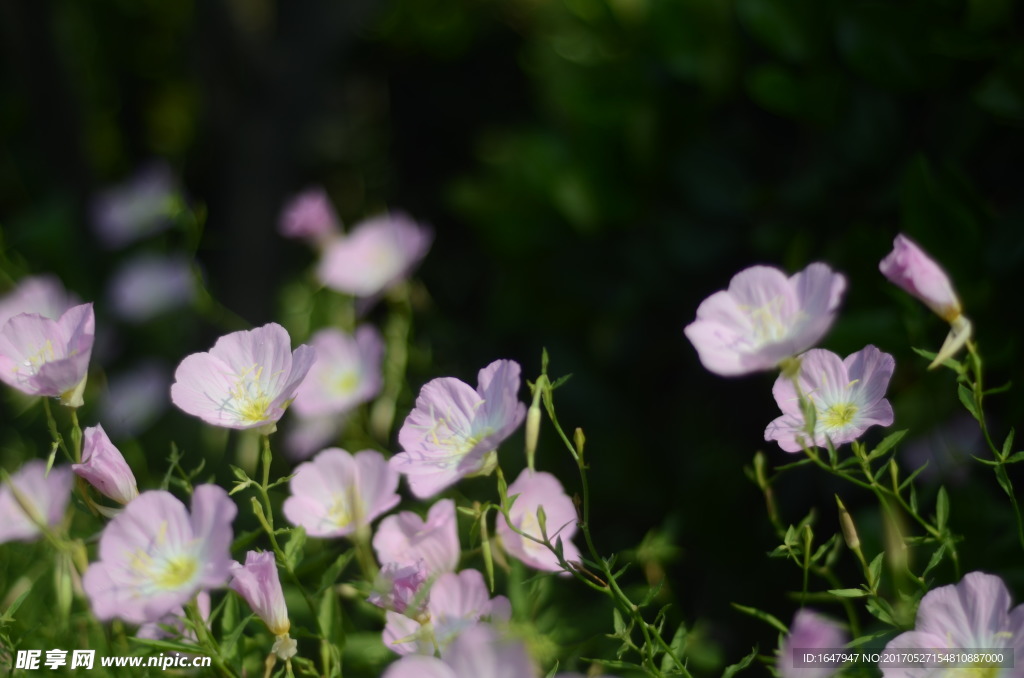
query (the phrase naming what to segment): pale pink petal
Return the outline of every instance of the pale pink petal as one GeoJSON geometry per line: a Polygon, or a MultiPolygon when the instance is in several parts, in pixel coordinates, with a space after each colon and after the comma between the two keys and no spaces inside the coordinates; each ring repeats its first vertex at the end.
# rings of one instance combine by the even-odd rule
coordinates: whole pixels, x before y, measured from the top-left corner
{"type": "Polygon", "coordinates": [[[54,528],[62,521],[71,495],[73,475],[69,466],[56,466],[47,473],[46,462],[39,460],[29,460],[22,465],[20,469],[11,476],[10,484],[14,487],[32,515],[25,514],[25,507],[14,495],[14,490],[6,483],[0,485],[0,529],[0,544],[10,541],[32,541],[42,536],[37,522],[54,528]]]}
{"type": "Polygon", "coordinates": [[[92,485],[102,494],[124,505],[139,495],[135,477],[123,456],[110,440],[100,424],[94,427],[87,427],[83,433],[82,463],[72,465],[73,471],[92,485]]]}
{"type": "Polygon", "coordinates": [[[437,502],[430,508],[426,522],[413,512],[407,511],[384,518],[378,527],[373,539],[373,546],[381,563],[395,563],[410,565],[422,562],[430,575],[455,571],[460,557],[460,551],[454,502],[448,498],[437,502]]]}
{"type": "Polygon", "coordinates": [[[419,655],[411,655],[400,659],[389,666],[382,675],[382,678],[461,678],[450,667],[441,660],[435,657],[419,655]]]}
{"type": "Polygon", "coordinates": [[[895,239],[893,251],[880,262],[880,270],[889,280],[920,300],[934,312],[949,323],[961,314],[960,302],[946,273],[915,243],[900,233],[895,239]]]}

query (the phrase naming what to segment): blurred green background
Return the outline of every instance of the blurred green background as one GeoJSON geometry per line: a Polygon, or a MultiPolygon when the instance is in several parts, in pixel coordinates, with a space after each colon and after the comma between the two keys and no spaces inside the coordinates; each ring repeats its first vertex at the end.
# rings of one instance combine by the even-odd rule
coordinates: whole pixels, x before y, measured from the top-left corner
{"type": "MultiPolygon", "coordinates": [[[[703,668],[737,660],[755,643],[770,653],[776,632],[730,608],[731,601],[763,608],[787,622],[799,604],[783,592],[800,590],[800,570],[764,555],[776,545],[758,490],[742,474],[758,448],[776,465],[793,459],[763,442],[763,427],[778,414],[770,393],[773,374],[725,380],[705,372],[682,332],[701,301],[746,266],[764,262],[792,272],[822,260],[849,278],[842,313],[823,346],[845,355],[871,343],[896,356],[897,370],[890,391],[899,428],[912,428],[900,456],[908,469],[925,457],[903,455],[931,432],[954,443],[959,406],[950,374],[928,372],[909,346],[938,349],[946,330],[942,322],[882,278],[877,267],[898,231],[914,238],[949,270],[973,320],[992,386],[1021,376],[1020,272],[1024,259],[1024,48],[1021,4],[1012,0],[287,0],[88,0],[10,0],[0,5],[0,225],[8,277],[52,270],[85,300],[97,300],[100,372],[157,353],[171,366],[225,331],[208,317],[175,316],[142,326],[118,326],[102,308],[108,271],[127,255],[100,248],[90,226],[89,199],[148,161],[162,157],[176,170],[190,203],[207,216],[201,236],[171,230],[146,247],[196,250],[212,295],[253,326],[294,311],[282,290],[310,267],[311,253],[275,232],[282,201],[307,185],[324,185],[346,225],[386,207],[403,209],[436,229],[434,246],[423,264],[407,405],[423,381],[446,374],[472,381],[477,369],[497,357],[517,359],[532,380],[546,346],[554,374],[575,374],[558,395],[561,422],[586,429],[594,489],[596,536],[603,551],[633,550],[650,530],[658,534],[636,555],[635,581],[667,571],[676,618],[698,625],[703,668]]],[[[951,486],[953,526],[971,535],[963,554],[964,567],[1003,574],[1021,599],[1024,580],[1007,501],[986,469],[960,461],[932,462],[923,498],[932,495],[937,477],[951,486]]],[[[870,498],[802,469],[788,474],[776,489],[786,521],[796,522],[817,505],[819,534],[836,530],[833,493],[842,493],[875,551],[880,547],[870,498]]],[[[195,435],[196,423],[170,412],[160,427],[140,436],[135,453],[195,435]]],[[[572,465],[546,430],[538,463],[576,491],[572,465]]],[[[1022,417],[1020,389],[991,400],[992,427],[1002,434],[1022,417]]],[[[0,456],[24,443],[23,421],[9,402],[0,456]]],[[[958,449],[982,454],[968,438],[958,449]]],[[[150,471],[162,474],[162,451],[150,471]]]]}

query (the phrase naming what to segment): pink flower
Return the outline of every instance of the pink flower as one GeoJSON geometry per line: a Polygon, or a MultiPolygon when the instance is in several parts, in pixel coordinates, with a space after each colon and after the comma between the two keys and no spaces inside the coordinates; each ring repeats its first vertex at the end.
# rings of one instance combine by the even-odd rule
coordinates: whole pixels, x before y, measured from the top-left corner
{"type": "Polygon", "coordinates": [[[963,315],[960,302],[946,273],[914,242],[901,234],[895,238],[893,251],[880,262],[880,270],[889,280],[920,300],[951,325],[951,329],[937,355],[929,367],[934,368],[955,354],[972,336],[972,323],[963,315]]]}
{"type": "Polygon", "coordinates": [[[457,529],[455,505],[449,498],[437,502],[431,507],[425,521],[415,513],[407,511],[384,518],[378,526],[372,542],[379,562],[410,566],[421,563],[429,576],[455,571],[461,555],[457,529]]]}
{"type": "Polygon", "coordinates": [[[446,377],[432,380],[422,387],[414,409],[408,416],[399,432],[399,442],[404,451],[392,457],[390,462],[397,471],[407,476],[411,490],[419,498],[426,498],[434,495],[466,476],[489,474],[496,463],[495,449],[523,422],[526,407],[517,398],[520,380],[520,366],[514,361],[498,360],[479,371],[477,390],[457,379],[446,377]]]}
{"type": "Polygon", "coordinates": [[[124,372],[108,375],[107,389],[101,398],[100,408],[101,412],[100,417],[115,436],[133,437],[148,427],[167,407],[169,403],[170,371],[167,365],[155,360],[146,360],[124,372]]]}
{"type": "Polygon", "coordinates": [[[131,323],[142,323],[167,312],[190,304],[195,296],[195,283],[190,263],[182,257],[171,257],[153,254],[142,254],[131,259],[114,272],[108,287],[108,296],[112,310],[121,318],[131,323]]]}
{"type": "Polygon", "coordinates": [[[177,368],[171,390],[171,399],[180,409],[211,424],[228,428],[243,429],[263,427],[273,431],[313,362],[316,353],[309,346],[301,345],[291,352],[288,332],[275,322],[253,330],[235,332],[221,337],[208,353],[196,353],[185,358],[177,368]]]}
{"type": "MultiPolygon", "coordinates": [[[[1000,577],[980,572],[973,572],[964,576],[960,583],[936,588],[928,592],[922,599],[918,608],[914,630],[902,633],[886,644],[885,653],[893,650],[913,652],[918,649],[943,650],[971,649],[988,651],[1006,648],[1010,658],[1017,657],[1014,668],[982,670],[974,666],[977,675],[993,675],[1020,676],[1024,674],[1020,659],[1024,654],[1024,606],[1019,605],[1011,610],[1011,596],[1000,577]]],[[[884,678],[921,678],[938,674],[936,668],[920,666],[894,666],[881,663],[884,678]]],[[[950,675],[969,674],[966,668],[956,671],[949,667],[950,675]]]]}
{"type": "Polygon", "coordinates": [[[331,448],[321,452],[311,461],[299,465],[289,484],[291,495],[284,503],[283,508],[286,517],[292,524],[304,527],[309,536],[322,537],[343,537],[365,528],[377,517],[394,507],[400,500],[397,490],[398,476],[379,452],[366,449],[353,455],[340,448],[331,448]]]}
{"type": "Polygon", "coordinates": [[[270,552],[262,552],[248,551],[244,566],[236,562],[232,564],[230,587],[245,599],[249,606],[266,624],[269,630],[277,637],[272,651],[282,659],[288,659],[297,653],[296,642],[289,637],[290,623],[277,568],[274,554],[270,552]]]}
{"type": "Polygon", "coordinates": [[[125,505],[139,495],[135,477],[120,451],[111,442],[101,425],[84,429],[83,439],[82,463],[72,465],[72,470],[87,481],[101,493],[109,498],[125,505]]]}
{"type": "Polygon", "coordinates": [[[762,266],[755,266],[742,271],[733,277],[727,290],[717,292],[703,301],[698,308],[696,320],[685,328],[685,334],[697,350],[702,364],[710,371],[722,376],[733,376],[772,369],[784,360],[803,352],[818,342],[831,326],[846,286],[845,278],[822,263],[814,263],[801,272],[788,278],[778,269],[762,266]]]}
{"type": "Polygon", "coordinates": [[[373,398],[379,393],[382,383],[381,365],[384,351],[384,344],[377,330],[370,326],[362,326],[352,336],[333,328],[320,330],[311,337],[310,343],[317,353],[314,368],[297,390],[293,410],[303,418],[342,414],[373,398]]]}
{"type": "Polygon", "coordinates": [[[952,322],[961,312],[961,304],[946,273],[914,242],[900,233],[895,239],[893,251],[880,262],[879,268],[886,278],[923,302],[934,312],[948,322],[952,322]]]}
{"type": "Polygon", "coordinates": [[[438,650],[442,652],[456,637],[485,620],[507,621],[511,614],[511,607],[507,598],[501,596],[491,599],[482,575],[479,571],[470,569],[457,573],[444,573],[437,577],[430,589],[424,611],[418,614],[416,619],[391,611],[386,612],[386,624],[383,636],[385,645],[400,654],[432,654],[438,650]]]}
{"type": "Polygon", "coordinates": [[[290,426],[286,429],[284,441],[288,457],[294,461],[303,461],[329,446],[338,436],[343,429],[346,422],[346,415],[325,415],[314,417],[295,417],[291,419],[290,426]]]}
{"type": "Polygon", "coordinates": [[[825,666],[801,666],[797,660],[803,660],[802,654],[808,653],[833,651],[837,652],[844,648],[849,639],[847,633],[835,622],[810,610],[800,609],[795,616],[788,635],[784,639],[780,651],[778,667],[781,678],[826,678],[834,674],[838,668],[838,664],[825,666]]]}
{"type": "Polygon", "coordinates": [[[381,678],[534,678],[539,675],[537,667],[531,659],[522,643],[515,640],[500,637],[493,627],[481,624],[467,629],[442,651],[441,658],[417,655],[403,657],[388,667],[381,678]]]}
{"type": "Polygon", "coordinates": [[[231,524],[238,510],[223,488],[213,485],[200,485],[192,492],[191,515],[182,502],[166,491],[157,490],[145,492],[128,504],[104,529],[99,544],[99,560],[90,565],[83,578],[83,587],[91,602],[94,614],[102,621],[117,617],[136,624],[157,620],[185,604],[202,589],[217,588],[226,585],[232,564],[230,553],[232,534],[231,524]]]}
{"type": "Polygon", "coordinates": [[[324,285],[336,291],[359,297],[374,297],[406,277],[425,255],[431,244],[432,236],[430,231],[402,213],[374,217],[357,224],[348,235],[335,238],[326,245],[317,272],[324,285]]]}
{"type": "Polygon", "coordinates": [[[40,525],[54,527],[61,523],[71,495],[73,475],[69,466],[56,466],[46,473],[46,462],[39,460],[29,460],[15,473],[10,477],[10,484],[4,483],[0,489],[0,543],[12,541],[33,541],[41,535],[40,525]]]}
{"type": "Polygon", "coordinates": [[[60,397],[63,404],[76,408],[83,404],[83,395],[93,344],[95,327],[93,307],[90,303],[69,308],[56,321],[37,314],[23,314],[12,317],[0,330],[0,380],[29,395],[60,397]]]}
{"type": "Polygon", "coordinates": [[[68,293],[59,279],[51,275],[42,275],[23,278],[14,289],[0,299],[0,328],[2,328],[10,318],[23,313],[37,314],[53,320],[58,319],[65,311],[79,303],[75,295],[68,293]]]}
{"type": "Polygon", "coordinates": [[[324,188],[311,188],[293,197],[287,202],[282,211],[279,224],[279,231],[284,237],[304,239],[317,243],[323,243],[340,232],[340,222],[324,188]]]}
{"type": "MultiPolygon", "coordinates": [[[[546,535],[552,546],[561,538],[564,559],[571,562],[580,560],[580,553],[571,540],[577,529],[577,513],[572,501],[565,493],[559,481],[552,474],[525,469],[508,488],[508,497],[517,496],[509,511],[509,516],[514,526],[523,532],[538,539],[544,539],[540,524],[539,511],[543,507],[546,535]]],[[[496,530],[506,551],[528,565],[537,569],[551,571],[563,571],[556,556],[546,546],[521,536],[512,530],[503,518],[498,517],[496,530]]]]}
{"type": "Polygon", "coordinates": [[[422,560],[413,565],[401,565],[396,562],[386,562],[381,568],[375,580],[373,588],[367,599],[371,604],[412,617],[418,615],[425,602],[425,598],[417,602],[420,593],[427,581],[427,573],[422,560]],[[418,603],[414,609],[409,609],[414,603],[418,603]]]}
{"type": "Polygon", "coordinates": [[[170,168],[164,162],[155,162],[141,168],[136,174],[122,183],[107,189],[94,198],[92,206],[92,220],[97,235],[106,247],[116,250],[135,241],[155,234],[170,227],[183,208],[183,202],[170,168]]]}
{"type": "Polygon", "coordinates": [[[894,419],[892,407],[884,396],[895,365],[893,357],[870,345],[842,360],[834,353],[821,349],[813,349],[802,355],[798,379],[800,393],[816,410],[814,440],[809,440],[798,394],[791,377],[779,375],[772,392],[783,414],[766,427],[765,440],[776,440],[782,449],[788,452],[797,452],[803,449],[802,442],[809,446],[825,447],[828,439],[835,446],[856,440],[872,425],[890,426],[894,419]]]}

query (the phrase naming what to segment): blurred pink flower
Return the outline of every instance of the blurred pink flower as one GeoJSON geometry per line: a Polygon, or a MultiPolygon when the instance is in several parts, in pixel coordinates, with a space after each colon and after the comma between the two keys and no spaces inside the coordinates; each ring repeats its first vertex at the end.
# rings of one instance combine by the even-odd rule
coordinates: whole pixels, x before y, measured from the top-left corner
{"type": "Polygon", "coordinates": [[[461,555],[454,502],[448,498],[435,503],[430,509],[426,520],[411,511],[406,511],[384,518],[378,526],[373,539],[373,543],[379,562],[410,566],[421,562],[428,576],[455,571],[461,555]]]}
{"type": "MultiPolygon", "coordinates": [[[[1010,595],[1003,581],[997,576],[979,572],[970,572],[958,584],[939,587],[928,592],[919,603],[914,630],[902,633],[889,641],[884,651],[913,652],[918,649],[941,650],[971,649],[988,651],[1006,648],[1010,657],[1016,656],[1016,665],[1004,669],[973,667],[975,672],[970,672],[966,665],[959,669],[949,668],[949,675],[993,675],[1021,677],[1024,673],[1020,659],[1024,654],[1024,604],[1011,609],[1010,595]]],[[[939,674],[939,669],[920,666],[891,666],[881,663],[884,678],[922,678],[939,674]]]]}
{"type": "Polygon", "coordinates": [[[417,596],[428,580],[426,569],[422,560],[413,565],[402,565],[396,562],[386,562],[381,568],[374,582],[373,589],[368,596],[368,602],[382,608],[400,613],[410,617],[416,617],[421,611],[426,601],[424,595],[413,610],[409,608],[417,601],[417,596]]]}
{"type": "Polygon", "coordinates": [[[432,380],[422,387],[414,409],[408,416],[399,432],[399,442],[404,451],[391,458],[390,462],[397,471],[407,476],[412,493],[420,499],[433,496],[464,477],[472,475],[486,475],[492,471],[496,462],[495,450],[523,421],[526,409],[517,396],[520,383],[520,365],[511,360],[498,360],[479,371],[477,390],[458,379],[447,377],[432,380]]]}
{"type": "Polygon", "coordinates": [[[961,312],[961,304],[947,275],[937,263],[933,260],[914,242],[902,234],[895,237],[893,251],[880,262],[879,268],[886,278],[923,302],[934,312],[948,322],[952,322],[961,312]]]}
{"type": "Polygon", "coordinates": [[[139,495],[135,477],[120,451],[111,442],[101,425],[84,429],[83,436],[82,463],[72,465],[73,472],[87,481],[101,493],[109,498],[125,505],[139,495]]]}
{"type": "Polygon", "coordinates": [[[310,345],[315,349],[316,359],[309,375],[298,388],[293,406],[295,413],[303,418],[341,414],[373,398],[379,393],[382,383],[381,364],[385,347],[378,331],[370,325],[357,328],[354,337],[332,327],[318,331],[310,339],[310,345]]]}
{"type": "MultiPolygon", "coordinates": [[[[543,538],[538,515],[539,509],[543,508],[546,535],[553,546],[561,538],[564,559],[571,562],[580,560],[580,553],[571,540],[577,529],[577,514],[573,502],[565,493],[561,484],[556,477],[548,473],[524,469],[513,483],[508,486],[508,497],[517,496],[508,513],[514,526],[523,532],[538,539],[543,538]]],[[[537,569],[558,572],[563,571],[556,556],[546,546],[521,536],[512,530],[504,519],[499,516],[496,526],[496,531],[506,551],[529,566],[537,569]]]]}
{"type": "Polygon", "coordinates": [[[190,263],[182,257],[171,257],[154,254],[143,254],[132,258],[115,271],[108,286],[108,296],[112,311],[123,319],[133,323],[143,323],[166,312],[190,304],[195,296],[195,283],[190,263]]]}
{"type": "MultiPolygon", "coordinates": [[[[138,638],[157,640],[171,639],[193,644],[198,641],[194,631],[186,622],[187,615],[183,607],[179,607],[153,622],[147,622],[139,627],[134,635],[138,638]]],[[[200,591],[195,598],[199,612],[208,627],[211,613],[211,602],[209,593],[205,591],[200,591]]],[[[183,653],[174,652],[173,654],[178,655],[183,653]]]]}
{"type": "Polygon", "coordinates": [[[332,444],[344,428],[347,416],[343,415],[326,415],[314,417],[292,417],[283,437],[287,456],[294,461],[304,461],[332,444]]]}
{"type": "Polygon", "coordinates": [[[82,394],[84,390],[94,339],[95,325],[92,303],[71,307],[56,320],[36,314],[23,314],[12,317],[0,330],[0,380],[27,394],[61,398],[62,403],[71,407],[77,407],[83,404],[82,394]]]}
{"type": "Polygon", "coordinates": [[[399,654],[433,654],[437,651],[443,652],[452,641],[468,629],[486,620],[506,622],[511,617],[511,607],[507,598],[500,596],[491,599],[482,574],[476,570],[470,569],[457,573],[450,572],[439,575],[430,587],[424,611],[417,614],[415,619],[393,611],[386,612],[386,624],[383,635],[385,645],[399,654]]]}
{"type": "Polygon", "coordinates": [[[138,240],[155,234],[170,227],[174,218],[183,210],[183,201],[176,181],[168,165],[163,162],[153,162],[140,168],[132,177],[96,195],[91,206],[93,225],[97,235],[107,248],[118,249],[138,240]]]}
{"type": "Polygon", "coordinates": [[[890,426],[894,419],[892,407],[884,397],[895,366],[893,357],[870,345],[842,360],[834,353],[821,349],[813,349],[802,355],[798,379],[800,392],[816,410],[814,440],[807,440],[806,425],[793,379],[780,374],[773,388],[773,395],[783,414],[768,425],[765,432],[765,441],[775,440],[786,452],[800,452],[803,448],[802,442],[810,446],[825,447],[828,439],[836,446],[856,440],[872,425],[890,426]]]}
{"type": "Polygon", "coordinates": [[[365,528],[377,517],[394,507],[400,500],[397,490],[398,476],[379,452],[365,450],[352,455],[341,448],[331,448],[321,452],[311,461],[299,465],[289,484],[291,495],[283,504],[284,514],[292,524],[304,527],[309,536],[322,537],[343,537],[365,528]]]}
{"type": "Polygon", "coordinates": [[[0,298],[0,329],[4,326],[10,318],[23,313],[37,314],[56,321],[68,309],[80,303],[75,295],[67,292],[59,279],[52,275],[28,276],[20,280],[15,288],[0,298]]]}
{"type": "Polygon", "coordinates": [[[158,490],[144,492],[108,523],[100,538],[98,561],[91,564],[83,577],[83,587],[90,600],[94,614],[101,620],[116,618],[139,624],[157,620],[191,600],[200,590],[221,587],[227,583],[231,567],[232,522],[238,510],[224,489],[214,485],[198,485],[193,492],[190,514],[182,502],[166,491],[158,490]]]}
{"type": "Polygon", "coordinates": [[[429,229],[417,223],[404,214],[396,213],[374,217],[358,223],[349,234],[332,239],[326,244],[317,271],[322,283],[333,290],[359,297],[373,297],[405,278],[425,255],[431,244],[432,234],[429,229]]]}
{"type": "Polygon", "coordinates": [[[289,637],[290,623],[277,568],[275,557],[272,552],[248,551],[244,565],[236,562],[232,564],[231,573],[232,577],[229,586],[246,600],[250,607],[266,624],[269,629],[276,637],[273,651],[280,659],[288,659],[296,654],[297,650],[296,642],[289,637]]]}
{"type": "Polygon", "coordinates": [[[781,646],[778,663],[778,670],[781,678],[826,678],[836,673],[840,665],[820,666],[797,666],[796,657],[808,652],[826,652],[830,649],[837,652],[844,648],[849,639],[848,635],[839,624],[810,610],[802,609],[796,613],[790,629],[790,633],[784,639],[781,646]]]}
{"type": "Polygon", "coordinates": [[[279,223],[279,233],[285,237],[309,240],[314,243],[323,243],[340,233],[340,221],[324,188],[310,188],[294,196],[287,202],[282,210],[279,223]]]}
{"type": "Polygon", "coordinates": [[[403,657],[388,667],[381,678],[534,678],[540,675],[537,667],[528,654],[522,642],[513,639],[501,637],[493,627],[481,624],[467,629],[441,652],[441,658],[417,655],[403,657]]]}
{"type": "Polygon", "coordinates": [[[116,436],[133,437],[148,427],[170,404],[169,389],[171,382],[170,370],[168,366],[158,361],[147,360],[123,372],[108,375],[107,389],[101,396],[100,406],[101,410],[100,419],[104,421],[106,429],[116,436]]]}
{"type": "Polygon", "coordinates": [[[696,320],[685,328],[685,333],[698,352],[702,364],[710,371],[722,376],[734,376],[774,368],[782,361],[803,352],[818,342],[831,326],[846,286],[846,279],[822,263],[813,263],[804,270],[788,278],[779,269],[763,266],[754,266],[741,271],[732,278],[728,290],[719,291],[704,300],[697,309],[696,320]]]}
{"type": "Polygon", "coordinates": [[[73,477],[70,466],[54,466],[47,475],[45,461],[33,459],[25,462],[19,470],[10,477],[10,483],[0,484],[0,543],[12,541],[33,541],[41,535],[40,525],[55,527],[61,522],[71,496],[73,477]],[[31,516],[25,512],[25,507],[31,512],[31,516]]]}
{"type": "Polygon", "coordinates": [[[238,429],[262,428],[272,430],[292,400],[297,389],[313,362],[316,353],[310,346],[301,345],[291,352],[288,332],[275,322],[252,330],[235,332],[221,337],[209,352],[192,354],[184,359],[177,368],[171,390],[171,399],[178,408],[213,425],[238,429]]]}

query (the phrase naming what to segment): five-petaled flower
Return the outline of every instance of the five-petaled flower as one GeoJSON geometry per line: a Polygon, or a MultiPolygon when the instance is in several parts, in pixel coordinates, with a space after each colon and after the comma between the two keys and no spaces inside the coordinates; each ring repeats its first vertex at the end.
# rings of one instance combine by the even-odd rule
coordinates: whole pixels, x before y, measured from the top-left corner
{"type": "Polygon", "coordinates": [[[73,475],[69,466],[56,466],[47,473],[46,461],[34,459],[28,461],[15,473],[11,476],[9,482],[0,484],[0,544],[11,541],[33,541],[42,534],[42,527],[56,527],[61,521],[70,498],[73,481],[73,475]]]}
{"type": "Polygon", "coordinates": [[[261,428],[271,432],[292,400],[298,387],[313,363],[315,352],[310,346],[301,345],[291,352],[288,332],[275,322],[255,329],[231,333],[220,338],[209,352],[189,355],[178,366],[171,389],[171,399],[178,408],[213,425],[237,429],[261,428]]]}
{"type": "Polygon", "coordinates": [[[311,537],[343,537],[366,529],[373,520],[395,506],[400,500],[397,490],[399,477],[378,451],[364,450],[353,455],[340,448],[330,448],[319,453],[313,460],[300,464],[290,482],[291,496],[284,501],[283,512],[292,524],[302,526],[311,537]]]}
{"type": "Polygon", "coordinates": [[[27,394],[60,398],[62,403],[70,407],[81,407],[94,338],[95,323],[92,303],[71,307],[56,320],[33,313],[23,313],[10,318],[0,331],[0,380],[27,394]]]}
{"type": "Polygon", "coordinates": [[[526,408],[517,397],[520,381],[520,365],[513,361],[498,359],[479,371],[477,390],[458,379],[447,377],[432,380],[423,386],[417,399],[415,409],[409,414],[399,432],[399,442],[403,450],[389,461],[397,471],[407,476],[411,490],[419,498],[426,498],[434,495],[466,476],[490,474],[497,460],[495,450],[524,420],[526,408]]]}
{"type": "Polygon", "coordinates": [[[183,503],[168,492],[160,490],[146,491],[129,503],[104,529],[99,544],[99,560],[90,565],[83,578],[83,587],[91,602],[94,614],[101,620],[116,618],[138,624],[159,619],[188,602],[201,590],[222,587],[228,582],[231,566],[232,522],[238,510],[224,489],[214,485],[198,485],[193,492],[190,513],[183,503]]]}
{"type": "Polygon", "coordinates": [[[519,532],[514,531],[503,518],[498,518],[496,530],[506,551],[531,567],[551,571],[565,571],[555,554],[542,542],[545,538],[554,547],[561,540],[563,559],[569,562],[579,561],[580,553],[571,540],[577,529],[577,514],[573,502],[565,493],[560,482],[553,474],[525,469],[508,488],[508,497],[516,497],[508,513],[512,524],[519,532]],[[543,530],[541,523],[541,514],[544,518],[543,530]]]}
{"type": "Polygon", "coordinates": [[[835,674],[839,667],[837,662],[819,662],[823,666],[797,666],[797,658],[805,653],[836,653],[845,646],[849,639],[848,634],[840,625],[828,618],[807,609],[801,609],[796,613],[789,633],[782,642],[778,663],[779,674],[783,678],[826,678],[835,674]]]}
{"type": "Polygon", "coordinates": [[[735,376],[770,369],[808,349],[821,339],[831,325],[846,287],[845,278],[822,263],[813,263],[804,270],[788,278],[777,268],[756,266],[743,270],[733,277],[727,290],[717,292],[703,301],[698,308],[695,321],[685,328],[685,333],[698,352],[701,362],[709,371],[724,376],[735,376]]]}
{"type": "Polygon", "coordinates": [[[884,396],[895,366],[893,357],[870,345],[842,360],[834,353],[821,349],[813,349],[802,355],[796,385],[791,375],[780,375],[775,382],[773,393],[783,415],[770,423],[765,432],[765,440],[776,440],[786,452],[799,452],[805,445],[823,447],[830,441],[835,446],[855,440],[871,425],[890,426],[894,417],[892,407],[884,396]],[[815,424],[812,438],[808,432],[801,400],[814,408],[815,424]]]}
{"type": "Polygon", "coordinates": [[[957,668],[951,667],[945,671],[913,665],[881,663],[884,678],[921,678],[940,675],[961,676],[1020,676],[1024,671],[1019,658],[1024,657],[1024,604],[1011,609],[1011,598],[1006,586],[998,576],[979,572],[970,572],[958,584],[938,587],[930,591],[921,599],[917,612],[914,630],[905,632],[892,639],[886,646],[884,654],[922,650],[936,651],[964,649],[997,653],[999,649],[1006,649],[1005,655],[1016,658],[1016,665],[1011,667],[983,666],[960,663],[957,668]]]}
{"type": "Polygon", "coordinates": [[[349,234],[332,238],[326,243],[317,272],[324,285],[336,291],[359,297],[374,297],[402,280],[424,257],[432,241],[432,232],[402,213],[395,213],[373,217],[357,224],[349,234]]]}

